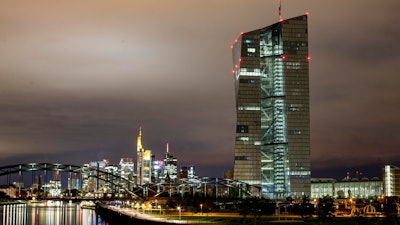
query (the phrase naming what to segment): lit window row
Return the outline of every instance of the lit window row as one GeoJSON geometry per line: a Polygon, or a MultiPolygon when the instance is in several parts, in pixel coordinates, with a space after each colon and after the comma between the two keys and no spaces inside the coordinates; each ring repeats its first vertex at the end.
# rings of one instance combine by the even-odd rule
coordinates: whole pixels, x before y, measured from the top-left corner
{"type": "Polygon", "coordinates": [[[250,110],[248,111],[256,110],[260,110],[261,108],[260,107],[252,106],[240,106],[239,105],[238,110],[250,110]]]}

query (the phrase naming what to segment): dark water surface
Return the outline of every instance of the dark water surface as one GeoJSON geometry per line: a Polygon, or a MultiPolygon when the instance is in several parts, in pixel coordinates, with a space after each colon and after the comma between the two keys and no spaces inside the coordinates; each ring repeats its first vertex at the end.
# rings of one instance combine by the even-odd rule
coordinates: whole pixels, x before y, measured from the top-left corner
{"type": "Polygon", "coordinates": [[[108,223],[103,220],[100,216],[96,214],[95,210],[89,209],[82,209],[79,204],[59,201],[45,201],[43,202],[24,204],[18,204],[0,205],[0,225],[107,225],[108,223]]]}

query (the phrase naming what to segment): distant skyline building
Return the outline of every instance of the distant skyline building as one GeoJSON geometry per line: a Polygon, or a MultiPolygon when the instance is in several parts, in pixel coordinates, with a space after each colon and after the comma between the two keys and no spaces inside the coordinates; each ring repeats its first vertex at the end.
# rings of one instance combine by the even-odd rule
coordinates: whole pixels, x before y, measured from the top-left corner
{"type": "Polygon", "coordinates": [[[152,155],[152,183],[158,183],[162,180],[163,180],[164,163],[163,160],[156,160],[155,155],[152,155]]]}
{"type": "Polygon", "coordinates": [[[180,169],[179,178],[182,179],[189,179],[189,180],[197,178],[195,175],[195,166],[193,165],[189,165],[191,166],[181,166],[180,169]]]}
{"type": "Polygon", "coordinates": [[[142,145],[142,129],[140,126],[139,134],[137,138],[137,167],[136,171],[137,175],[137,184],[141,186],[145,184],[147,184],[151,182],[151,160],[152,162],[151,155],[151,150],[145,150],[142,145]]]}
{"type": "Polygon", "coordinates": [[[86,191],[87,192],[98,192],[101,188],[105,186],[106,184],[105,180],[107,179],[105,174],[101,172],[105,172],[106,170],[105,168],[109,165],[109,161],[105,159],[104,160],[98,161],[92,161],[86,164],[84,164],[82,171],[82,189],[86,191]],[[96,176],[102,177],[100,178],[102,179],[97,179],[96,176]],[[96,171],[102,171],[99,173],[96,171]]]}
{"type": "Polygon", "coordinates": [[[164,155],[164,171],[163,175],[164,177],[164,181],[168,181],[172,183],[176,182],[177,180],[178,171],[177,170],[177,160],[169,151],[169,145],[167,142],[167,147],[166,152],[164,155]]]}
{"type": "Polygon", "coordinates": [[[134,171],[134,160],[131,158],[121,158],[119,164],[119,176],[124,179],[121,179],[119,182],[120,185],[125,187],[129,189],[132,189],[133,187],[130,182],[126,182],[126,180],[133,181],[134,181],[135,174],[134,171]]]}
{"type": "Polygon", "coordinates": [[[248,183],[261,188],[259,194],[266,198],[277,199],[288,197],[300,197],[304,195],[310,196],[310,127],[309,104],[309,66],[307,14],[284,20],[263,28],[248,32],[242,33],[232,46],[234,63],[233,72],[235,80],[237,121],[235,147],[234,170],[234,179],[248,183]]]}

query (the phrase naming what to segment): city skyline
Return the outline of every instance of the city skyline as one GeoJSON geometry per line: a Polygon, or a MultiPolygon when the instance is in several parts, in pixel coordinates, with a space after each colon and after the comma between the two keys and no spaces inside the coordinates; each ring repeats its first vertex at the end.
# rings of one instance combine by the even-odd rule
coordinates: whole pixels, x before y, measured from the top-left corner
{"type": "MultiPolygon", "coordinates": [[[[107,159],[116,163],[122,156],[135,158],[137,131],[141,125],[145,134],[143,138],[144,146],[158,156],[164,154],[166,142],[170,144],[170,149],[183,165],[195,164],[200,176],[222,176],[223,172],[233,168],[234,154],[235,120],[234,85],[231,72],[232,61],[230,46],[241,31],[253,30],[278,21],[278,1],[233,2],[229,1],[170,1],[166,2],[150,1],[135,3],[124,1],[83,1],[55,2],[43,0],[31,2],[2,1],[0,9],[0,80],[0,164],[5,165],[36,161],[60,162],[81,165],[87,161],[107,159]]],[[[400,3],[390,0],[379,2],[370,0],[364,1],[362,11],[356,2],[342,1],[336,2],[299,0],[295,1],[283,1],[282,10],[283,19],[309,12],[310,75],[311,161],[312,177],[328,176],[345,177],[345,171],[361,170],[368,177],[379,175],[383,164],[400,164],[398,148],[400,118],[398,114],[400,90],[396,86],[400,78],[395,74],[399,68],[398,43],[400,29],[392,23],[400,17],[396,11],[400,3]]]]}

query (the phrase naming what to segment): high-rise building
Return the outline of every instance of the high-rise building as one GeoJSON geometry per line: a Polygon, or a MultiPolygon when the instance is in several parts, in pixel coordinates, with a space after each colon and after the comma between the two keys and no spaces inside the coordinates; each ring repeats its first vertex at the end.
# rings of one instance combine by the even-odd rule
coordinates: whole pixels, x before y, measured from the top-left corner
{"type": "Polygon", "coordinates": [[[161,160],[156,160],[155,155],[152,155],[152,183],[159,183],[163,180],[164,162],[161,160]]]}
{"type": "Polygon", "coordinates": [[[179,179],[189,179],[189,180],[197,178],[195,175],[195,166],[193,165],[189,165],[191,166],[181,166],[180,168],[179,179]]]}
{"type": "Polygon", "coordinates": [[[109,161],[105,159],[104,160],[98,161],[92,161],[87,164],[84,164],[83,168],[82,169],[82,189],[86,192],[91,192],[95,193],[101,191],[101,190],[106,184],[106,180],[105,167],[109,165],[109,161]]]}
{"type": "Polygon", "coordinates": [[[134,171],[134,162],[132,158],[121,158],[119,164],[119,176],[124,179],[121,179],[119,182],[120,186],[122,186],[130,190],[133,188],[133,185],[131,185],[131,181],[133,181],[135,176],[134,171]]]}
{"type": "Polygon", "coordinates": [[[141,141],[142,135],[142,128],[140,128],[139,134],[137,138],[137,171],[136,169],[137,177],[137,184],[141,186],[145,184],[147,184],[151,182],[151,150],[145,150],[142,145],[142,139],[141,141]]]}
{"type": "Polygon", "coordinates": [[[304,15],[282,21],[263,28],[248,32],[242,33],[232,46],[234,65],[233,72],[235,80],[237,121],[235,146],[234,179],[242,181],[260,188],[259,194],[265,197],[275,199],[289,197],[300,197],[304,195],[310,195],[310,128],[309,105],[309,65],[307,15],[304,15]]]}
{"type": "Polygon", "coordinates": [[[142,145],[141,139],[142,135],[142,129],[140,126],[139,134],[137,138],[137,161],[136,165],[137,183],[138,185],[142,185],[143,183],[142,179],[143,175],[143,159],[144,149],[142,145]]]}
{"type": "Polygon", "coordinates": [[[399,197],[400,195],[400,168],[392,165],[385,165],[382,171],[383,189],[385,197],[386,196],[395,196],[399,197]]]}
{"type": "Polygon", "coordinates": [[[177,180],[177,172],[178,174],[177,167],[177,160],[169,151],[169,145],[167,142],[167,148],[166,152],[164,156],[164,173],[163,171],[164,181],[166,182],[175,183],[177,180]]]}

